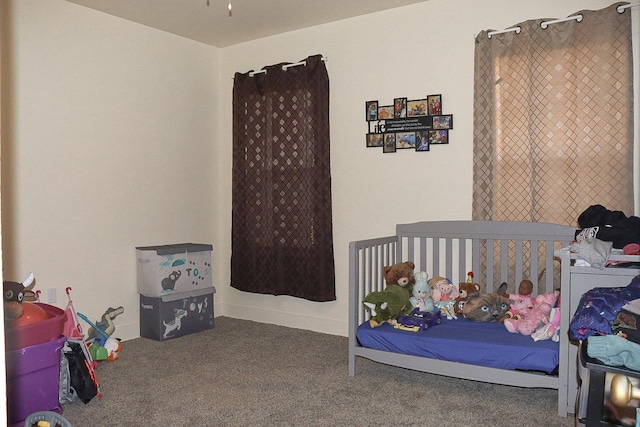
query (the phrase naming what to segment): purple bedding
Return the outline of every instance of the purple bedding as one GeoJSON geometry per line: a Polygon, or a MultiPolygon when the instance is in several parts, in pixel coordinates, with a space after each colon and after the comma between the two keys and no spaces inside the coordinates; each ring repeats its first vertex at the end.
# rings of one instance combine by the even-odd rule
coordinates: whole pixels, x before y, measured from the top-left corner
{"type": "Polygon", "coordinates": [[[530,337],[508,332],[502,324],[493,322],[487,323],[473,322],[463,318],[448,320],[443,317],[441,324],[416,332],[400,330],[387,323],[372,329],[367,321],[358,327],[357,338],[361,346],[386,351],[468,364],[514,370],[538,371],[550,374],[554,373],[559,363],[559,344],[551,340],[535,341],[530,337]]]}

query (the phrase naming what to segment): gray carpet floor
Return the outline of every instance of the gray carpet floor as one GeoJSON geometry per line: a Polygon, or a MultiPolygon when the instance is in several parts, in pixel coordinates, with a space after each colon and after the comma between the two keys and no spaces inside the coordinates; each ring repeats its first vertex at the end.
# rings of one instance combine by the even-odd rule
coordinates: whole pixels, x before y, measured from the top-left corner
{"type": "Polygon", "coordinates": [[[213,329],[162,342],[141,338],[124,342],[118,361],[100,363],[97,372],[103,397],[94,399],[87,404],[77,402],[63,405],[63,415],[76,427],[95,426],[439,426],[574,426],[574,419],[557,416],[557,390],[531,389],[488,384],[421,373],[358,359],[355,378],[348,375],[348,338],[219,316],[213,329]]]}

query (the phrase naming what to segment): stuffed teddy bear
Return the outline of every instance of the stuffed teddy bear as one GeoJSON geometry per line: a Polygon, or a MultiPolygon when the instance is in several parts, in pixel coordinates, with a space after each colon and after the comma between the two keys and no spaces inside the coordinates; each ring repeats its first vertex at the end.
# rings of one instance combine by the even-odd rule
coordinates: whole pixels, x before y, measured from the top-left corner
{"type": "Polygon", "coordinates": [[[510,318],[506,318],[504,321],[505,328],[510,332],[515,333],[519,333],[523,335],[529,336],[541,326],[544,325],[544,318],[548,319],[550,313],[557,301],[559,295],[559,291],[556,291],[539,295],[535,298],[533,309],[520,319],[510,318]]]}
{"type": "Polygon", "coordinates": [[[432,289],[432,298],[436,307],[440,310],[441,314],[446,316],[450,320],[458,318],[454,311],[455,300],[459,294],[457,286],[452,283],[449,279],[438,276],[435,276],[428,281],[432,289]]]}
{"type": "Polygon", "coordinates": [[[511,300],[510,309],[506,312],[504,316],[497,320],[502,323],[507,318],[511,318],[520,319],[526,315],[533,307],[533,301],[531,297],[533,290],[533,283],[529,280],[525,279],[520,282],[517,294],[508,294],[508,298],[511,300]]]}
{"type": "Polygon", "coordinates": [[[428,276],[426,272],[420,272],[415,275],[415,283],[413,286],[412,295],[410,299],[413,309],[417,308],[419,312],[435,312],[434,300],[431,297],[431,288],[428,281],[428,276]]]}
{"type": "Polygon", "coordinates": [[[410,295],[412,292],[412,288],[415,282],[415,278],[414,274],[415,264],[411,261],[405,261],[407,262],[398,263],[384,267],[384,274],[385,282],[387,286],[397,285],[408,290],[410,295]]]}
{"type": "Polygon", "coordinates": [[[375,291],[368,294],[363,301],[365,308],[370,314],[370,326],[373,328],[385,322],[389,322],[391,324],[395,324],[398,317],[403,314],[411,312],[412,306],[410,299],[410,295],[407,289],[399,286],[388,286],[382,291],[375,291]]]}
{"type": "Polygon", "coordinates": [[[476,283],[468,282],[461,282],[458,287],[459,294],[454,303],[454,313],[459,316],[463,315],[463,311],[464,305],[468,299],[472,297],[479,296],[480,292],[480,285],[476,283]]]}

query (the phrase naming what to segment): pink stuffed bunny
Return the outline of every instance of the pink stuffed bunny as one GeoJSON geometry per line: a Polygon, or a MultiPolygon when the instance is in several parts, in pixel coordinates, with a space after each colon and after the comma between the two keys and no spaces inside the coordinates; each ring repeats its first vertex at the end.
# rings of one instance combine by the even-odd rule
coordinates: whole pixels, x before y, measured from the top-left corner
{"type": "Polygon", "coordinates": [[[552,309],[556,303],[559,295],[558,290],[550,293],[539,295],[536,297],[534,307],[526,316],[521,319],[506,318],[504,321],[505,328],[510,332],[529,336],[542,325],[544,325],[544,320],[549,318],[552,309]]]}
{"type": "Polygon", "coordinates": [[[551,339],[552,341],[559,342],[560,339],[559,334],[559,330],[561,313],[559,307],[554,307],[548,317],[548,318],[543,319],[544,324],[534,332],[531,335],[532,339],[535,341],[551,339]]]}
{"type": "Polygon", "coordinates": [[[514,294],[508,294],[508,298],[512,301],[509,309],[505,314],[505,315],[498,319],[498,322],[503,322],[507,318],[522,319],[530,311],[532,310],[534,304],[534,300],[530,297],[533,290],[533,283],[529,280],[526,279],[521,281],[518,289],[518,293],[514,294]]]}

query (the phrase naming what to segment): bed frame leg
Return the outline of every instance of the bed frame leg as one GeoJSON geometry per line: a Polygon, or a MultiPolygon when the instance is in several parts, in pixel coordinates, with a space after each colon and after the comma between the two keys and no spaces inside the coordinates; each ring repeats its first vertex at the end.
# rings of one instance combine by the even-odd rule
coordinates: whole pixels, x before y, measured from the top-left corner
{"type": "Polygon", "coordinates": [[[354,355],[350,353],[349,356],[349,376],[355,376],[355,357],[354,355]]]}

